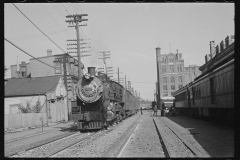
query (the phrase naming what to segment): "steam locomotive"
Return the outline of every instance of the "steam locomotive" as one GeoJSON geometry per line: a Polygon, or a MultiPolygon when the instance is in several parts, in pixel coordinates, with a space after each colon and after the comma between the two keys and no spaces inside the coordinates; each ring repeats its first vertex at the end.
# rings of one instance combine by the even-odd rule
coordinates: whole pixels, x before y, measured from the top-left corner
{"type": "Polygon", "coordinates": [[[101,129],[106,128],[111,125],[115,122],[117,123],[121,121],[127,117],[132,115],[138,112],[140,107],[140,101],[120,84],[116,82],[109,80],[106,74],[100,72],[99,71],[97,77],[95,71],[95,67],[88,67],[88,72],[79,80],[75,89],[77,96],[77,105],[72,107],[72,112],[70,115],[70,119],[77,123],[77,129],[81,130],[92,129],[101,129]]]}

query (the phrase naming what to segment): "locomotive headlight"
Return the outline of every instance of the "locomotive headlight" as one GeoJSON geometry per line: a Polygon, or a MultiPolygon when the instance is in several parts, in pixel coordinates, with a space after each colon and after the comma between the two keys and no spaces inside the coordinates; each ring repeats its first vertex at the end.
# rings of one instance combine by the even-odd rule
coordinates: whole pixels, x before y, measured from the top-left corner
{"type": "Polygon", "coordinates": [[[89,79],[91,75],[88,73],[86,73],[85,76],[86,79],[89,79]]]}

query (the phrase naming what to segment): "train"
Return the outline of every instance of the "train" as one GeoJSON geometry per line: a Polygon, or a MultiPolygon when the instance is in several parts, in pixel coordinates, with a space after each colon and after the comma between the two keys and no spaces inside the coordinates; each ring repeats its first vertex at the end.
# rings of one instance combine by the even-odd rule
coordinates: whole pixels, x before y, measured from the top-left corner
{"type": "Polygon", "coordinates": [[[174,102],[174,106],[176,110],[179,114],[182,114],[196,117],[200,117],[213,120],[230,125],[234,125],[234,44],[232,44],[222,52],[217,55],[212,60],[209,64],[205,65],[206,69],[204,73],[194,79],[195,80],[177,91],[174,92],[173,95],[175,97],[174,102]]]}
{"type": "Polygon", "coordinates": [[[107,128],[114,123],[119,123],[124,119],[135,114],[139,111],[140,106],[140,102],[138,98],[134,96],[131,92],[126,89],[120,84],[114,81],[110,80],[108,76],[104,73],[100,72],[96,75],[95,67],[88,67],[88,71],[78,82],[76,86],[77,102],[75,106],[72,106],[72,110],[70,116],[70,120],[74,121],[77,125],[77,130],[102,129],[107,128]]]}

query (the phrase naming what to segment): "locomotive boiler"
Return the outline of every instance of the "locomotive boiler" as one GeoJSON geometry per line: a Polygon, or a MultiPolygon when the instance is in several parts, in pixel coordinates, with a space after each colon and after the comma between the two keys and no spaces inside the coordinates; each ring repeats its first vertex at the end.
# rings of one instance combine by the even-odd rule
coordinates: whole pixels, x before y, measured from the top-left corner
{"type": "Polygon", "coordinates": [[[99,72],[97,76],[95,72],[95,67],[88,67],[88,72],[79,80],[75,89],[77,96],[77,106],[72,107],[72,112],[70,115],[70,119],[77,123],[77,129],[83,130],[84,129],[101,129],[110,125],[115,122],[117,123],[126,117],[126,108],[132,108],[138,104],[133,104],[137,99],[130,104],[126,105],[128,100],[129,99],[125,97],[126,91],[129,98],[128,91],[125,90],[121,84],[115,82],[108,79],[107,75],[99,72]]]}

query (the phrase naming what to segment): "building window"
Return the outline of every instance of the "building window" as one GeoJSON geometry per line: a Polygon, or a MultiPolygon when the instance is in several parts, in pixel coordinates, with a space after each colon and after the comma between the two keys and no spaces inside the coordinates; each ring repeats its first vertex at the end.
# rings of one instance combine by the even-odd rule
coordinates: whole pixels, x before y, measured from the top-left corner
{"type": "Polygon", "coordinates": [[[174,61],[173,57],[169,57],[169,62],[173,62],[174,61]]]}
{"type": "Polygon", "coordinates": [[[26,67],[27,66],[22,67],[24,66],[21,67],[21,72],[23,77],[27,76],[26,67]]]}
{"type": "Polygon", "coordinates": [[[75,67],[73,63],[70,63],[70,67],[73,71],[75,68],[75,67]]]}
{"type": "Polygon", "coordinates": [[[163,77],[163,83],[166,84],[167,82],[167,77],[163,77]]]}
{"type": "Polygon", "coordinates": [[[169,95],[168,94],[167,92],[163,92],[163,96],[165,97],[169,95]]]}
{"type": "Polygon", "coordinates": [[[178,72],[182,72],[182,64],[178,64],[177,67],[178,72]]]}
{"type": "Polygon", "coordinates": [[[171,83],[174,83],[175,81],[174,77],[171,77],[170,80],[171,83]]]}
{"type": "Polygon", "coordinates": [[[180,90],[183,86],[181,83],[179,86],[179,88],[180,90]]]}
{"type": "Polygon", "coordinates": [[[162,73],[165,73],[166,71],[166,65],[162,65],[162,73]]]}
{"type": "Polygon", "coordinates": [[[162,61],[165,62],[166,62],[166,57],[162,57],[162,61]]]}
{"type": "Polygon", "coordinates": [[[170,72],[174,72],[174,65],[169,65],[170,69],[170,72]]]}
{"type": "Polygon", "coordinates": [[[61,73],[61,63],[59,62],[55,62],[55,73],[57,74],[61,73]]]}
{"type": "Polygon", "coordinates": [[[167,90],[167,85],[163,85],[163,90],[167,90]]]}
{"type": "Polygon", "coordinates": [[[24,66],[25,67],[21,67],[21,71],[24,72],[26,72],[26,67],[24,66]]]}
{"type": "Polygon", "coordinates": [[[175,90],[175,85],[171,85],[171,90],[175,90]]]}
{"type": "Polygon", "coordinates": [[[182,77],[180,75],[178,78],[178,82],[182,82],[182,77]]]}

